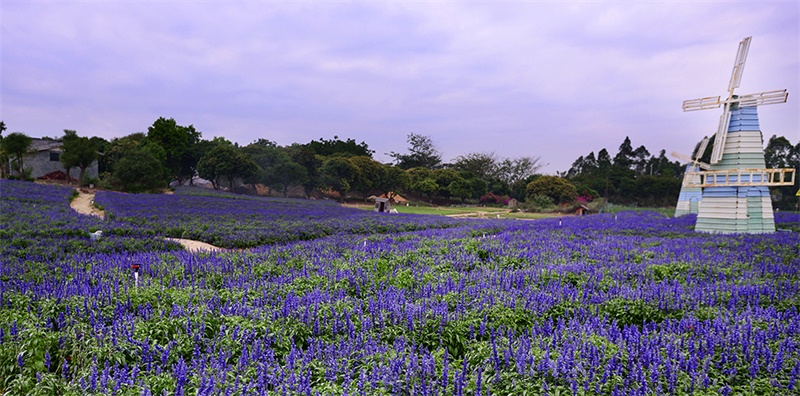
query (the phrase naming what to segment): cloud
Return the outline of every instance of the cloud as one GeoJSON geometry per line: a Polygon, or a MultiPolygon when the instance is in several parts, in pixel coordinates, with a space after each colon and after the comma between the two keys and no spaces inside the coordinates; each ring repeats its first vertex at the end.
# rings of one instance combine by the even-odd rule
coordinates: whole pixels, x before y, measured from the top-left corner
{"type": "MultiPolygon", "coordinates": [[[[751,34],[754,38],[741,89],[743,93],[785,88],[798,92],[798,9],[792,3],[578,2],[484,3],[434,2],[190,3],[178,2],[124,3],[65,2],[45,3],[2,2],[2,116],[9,128],[33,135],[57,135],[66,128],[109,138],[144,130],[159,116],[174,117],[180,124],[194,124],[208,138],[219,135],[245,144],[261,137],[287,144],[337,135],[367,142],[381,160],[383,152],[404,151],[408,132],[432,135],[448,159],[471,152],[495,152],[501,156],[539,155],[553,165],[546,171],[565,170],[577,156],[606,147],[613,154],[626,135],[655,153],[662,148],[687,152],[702,135],[712,133],[719,113],[711,111],[684,114],[679,109],[683,99],[724,94],[738,41],[751,34]]],[[[790,97],[790,103],[760,109],[765,135],[782,134],[792,139],[798,129],[797,107],[790,97]]]]}

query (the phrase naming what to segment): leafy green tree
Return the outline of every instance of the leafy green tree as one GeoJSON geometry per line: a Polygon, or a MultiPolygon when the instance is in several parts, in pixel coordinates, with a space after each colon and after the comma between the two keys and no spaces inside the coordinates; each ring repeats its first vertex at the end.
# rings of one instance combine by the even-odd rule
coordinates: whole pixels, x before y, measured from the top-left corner
{"type": "MultiPolygon", "coordinates": [[[[404,171],[408,175],[411,185],[418,183],[427,178],[432,178],[432,172],[430,169],[422,167],[415,167],[404,171]]],[[[411,190],[414,190],[413,186],[411,190]]]]}
{"type": "Polygon", "coordinates": [[[413,191],[417,191],[423,194],[428,196],[432,202],[433,197],[437,192],[439,190],[439,186],[436,182],[432,177],[427,177],[416,182],[412,183],[411,188],[413,191]]]}
{"type": "Polygon", "coordinates": [[[77,166],[80,170],[78,181],[79,187],[83,182],[86,170],[98,159],[97,149],[94,142],[90,139],[86,137],[78,137],[75,131],[65,130],[65,135],[62,139],[62,151],[60,159],[69,177],[70,169],[77,166]]]}
{"type": "Polygon", "coordinates": [[[439,169],[432,171],[432,176],[436,182],[439,187],[437,194],[445,198],[445,199],[449,199],[451,195],[448,186],[453,182],[457,180],[462,178],[458,173],[450,169],[439,169]]]}
{"type": "Polygon", "coordinates": [[[537,173],[542,166],[539,163],[541,158],[537,156],[536,157],[522,156],[523,157],[503,159],[498,166],[498,178],[509,186],[520,180],[523,180],[537,173]]]}
{"type": "Polygon", "coordinates": [[[359,168],[348,158],[335,156],[326,159],[323,164],[320,170],[322,177],[323,184],[331,189],[339,192],[343,201],[360,176],[359,168]]]}
{"type": "Polygon", "coordinates": [[[499,177],[499,161],[497,157],[494,153],[470,153],[465,155],[457,157],[454,162],[452,168],[458,171],[468,172],[475,176],[484,180],[488,180],[499,177]]]}
{"type": "Polygon", "coordinates": [[[554,202],[561,203],[568,203],[574,201],[577,196],[577,191],[574,185],[565,179],[554,176],[542,176],[530,183],[529,183],[526,190],[528,199],[538,195],[543,195],[551,198],[554,202]]]}
{"type": "Polygon", "coordinates": [[[383,165],[369,157],[363,156],[350,157],[351,163],[358,168],[359,172],[358,173],[359,177],[355,180],[352,189],[360,192],[365,199],[373,190],[378,190],[384,175],[385,169],[383,165]]]}
{"type": "Polygon", "coordinates": [[[220,189],[222,179],[226,180],[231,191],[235,190],[237,186],[236,180],[250,178],[259,172],[259,167],[252,158],[242,152],[232,145],[223,143],[220,143],[211,148],[198,162],[198,172],[201,177],[211,181],[215,189],[220,189]]]}
{"type": "Polygon", "coordinates": [[[148,129],[147,138],[155,143],[159,144],[164,150],[166,154],[165,165],[173,178],[180,182],[195,175],[188,173],[192,171],[192,164],[191,162],[194,158],[191,154],[190,148],[199,142],[202,134],[196,130],[193,125],[185,126],[178,125],[174,118],[167,119],[160,117],[148,129]]]}
{"type": "Polygon", "coordinates": [[[386,194],[390,198],[395,195],[400,191],[406,190],[410,185],[410,179],[408,174],[398,167],[386,164],[384,164],[380,179],[376,187],[381,193],[386,194]]]}
{"type": "Polygon", "coordinates": [[[637,201],[640,205],[647,206],[672,206],[680,192],[682,181],[676,178],[658,176],[642,175],[635,180],[635,188],[637,201]]]}
{"type": "Polygon", "coordinates": [[[794,148],[788,139],[782,136],[780,137],[773,135],[769,140],[767,146],[764,151],[765,163],[768,168],[787,168],[792,167],[794,152],[794,148]]]}
{"type": "Polygon", "coordinates": [[[527,195],[526,194],[527,185],[531,182],[542,176],[535,174],[524,179],[520,179],[511,185],[511,192],[509,196],[516,199],[521,202],[526,200],[527,195]]]}
{"type": "Polygon", "coordinates": [[[795,193],[800,190],[800,155],[800,141],[797,145],[792,146],[791,142],[783,136],[779,137],[773,135],[769,140],[764,152],[766,166],[769,168],[795,168],[795,183],[791,186],[772,187],[770,190],[775,206],[780,209],[785,210],[791,210],[796,208],[798,203],[798,198],[795,193]]]}
{"type": "Polygon", "coordinates": [[[28,155],[32,143],[32,139],[26,135],[20,132],[13,132],[2,139],[2,150],[16,163],[16,170],[21,178],[24,174],[24,157],[28,155]]]}
{"type": "Polygon", "coordinates": [[[431,137],[412,133],[407,136],[407,142],[409,146],[408,154],[403,154],[392,152],[389,155],[395,159],[397,166],[403,169],[409,169],[417,167],[423,167],[429,169],[437,169],[441,167],[442,163],[441,154],[435,145],[431,137]]]}
{"type": "Polygon", "coordinates": [[[618,153],[614,156],[613,161],[613,165],[618,168],[630,169],[634,162],[634,151],[632,147],[630,139],[626,136],[622,144],[620,145],[618,153]]]}
{"type": "MultiPolygon", "coordinates": [[[[452,181],[448,186],[448,188],[450,195],[460,199],[461,202],[464,203],[465,199],[469,198],[473,196],[473,187],[469,180],[463,178],[459,178],[452,181]]],[[[472,179],[475,180],[481,180],[479,179],[472,179]]]]}
{"type": "Polygon", "coordinates": [[[484,195],[488,192],[488,183],[482,179],[476,178],[465,179],[470,186],[471,193],[469,198],[477,199],[484,195]]]}
{"type": "Polygon", "coordinates": [[[124,191],[133,192],[141,192],[161,188],[165,186],[167,181],[167,174],[162,161],[160,158],[164,156],[163,150],[160,146],[152,144],[137,145],[126,151],[124,155],[114,162],[112,182],[124,191]]]}
{"type": "Polygon", "coordinates": [[[111,170],[112,174],[116,168],[116,163],[130,151],[144,144],[146,137],[144,133],[139,132],[127,135],[119,138],[115,138],[111,140],[103,156],[100,164],[104,169],[111,170]]]}
{"type": "Polygon", "coordinates": [[[321,138],[317,141],[312,141],[305,145],[316,154],[326,157],[336,155],[348,157],[363,156],[371,158],[375,150],[370,150],[368,146],[365,142],[357,143],[352,139],[348,139],[345,141],[340,140],[338,136],[334,136],[334,139],[328,140],[321,138]]]}
{"type": "Polygon", "coordinates": [[[317,155],[314,151],[305,145],[298,144],[294,144],[286,148],[288,154],[292,161],[302,166],[305,170],[305,175],[302,179],[301,184],[303,186],[304,192],[307,198],[311,197],[312,192],[321,185],[320,167],[322,166],[322,156],[317,155]]]}
{"type": "Polygon", "coordinates": [[[288,189],[293,185],[302,185],[307,176],[306,169],[302,166],[293,161],[287,156],[273,167],[273,172],[271,178],[271,182],[270,186],[279,189],[282,193],[285,198],[288,193],[288,189]]]}
{"type": "Polygon", "coordinates": [[[274,142],[264,139],[260,139],[242,148],[242,152],[250,156],[259,166],[261,170],[252,180],[266,185],[282,192],[284,196],[288,196],[288,189],[293,185],[302,185],[308,176],[306,168],[292,160],[289,148],[280,147],[274,142]]]}

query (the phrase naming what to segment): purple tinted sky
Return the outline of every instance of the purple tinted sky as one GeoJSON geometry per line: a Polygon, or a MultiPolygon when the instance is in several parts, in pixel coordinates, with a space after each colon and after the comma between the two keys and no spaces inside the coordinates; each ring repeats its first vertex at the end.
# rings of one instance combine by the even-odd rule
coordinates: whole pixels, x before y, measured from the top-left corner
{"type": "Polygon", "coordinates": [[[725,94],[738,43],[744,36],[754,36],[739,94],[788,88],[789,103],[761,107],[760,116],[765,139],[776,133],[796,143],[800,137],[798,101],[800,2],[567,2],[250,2],[230,4],[211,2],[21,2],[2,0],[1,116],[10,130],[34,136],[61,136],[63,129],[76,129],[80,135],[113,138],[145,130],[159,117],[175,118],[180,125],[192,124],[208,139],[219,135],[243,145],[263,137],[283,145],[336,136],[366,141],[379,160],[389,162],[388,151],[406,152],[406,135],[412,132],[431,136],[447,160],[472,152],[493,152],[502,157],[540,156],[546,174],[566,170],[577,157],[605,147],[614,155],[625,136],[656,153],[661,149],[689,152],[700,138],[714,133],[721,110],[682,113],[682,100],[725,94]]]}

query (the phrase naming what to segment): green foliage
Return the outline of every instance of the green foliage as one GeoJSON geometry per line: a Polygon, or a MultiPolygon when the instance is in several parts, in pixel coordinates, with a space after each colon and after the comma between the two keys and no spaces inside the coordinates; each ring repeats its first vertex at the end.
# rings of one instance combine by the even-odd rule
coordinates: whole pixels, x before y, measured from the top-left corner
{"type": "Polygon", "coordinates": [[[16,164],[16,170],[19,176],[24,174],[24,157],[27,155],[33,140],[23,133],[15,132],[4,137],[0,142],[0,149],[8,156],[13,159],[16,164]]]}
{"type": "Polygon", "coordinates": [[[331,189],[340,193],[343,199],[353,187],[361,176],[359,168],[348,158],[342,157],[331,157],[325,160],[320,170],[322,177],[322,182],[331,189]]]}
{"type": "Polygon", "coordinates": [[[162,147],[165,153],[164,164],[169,171],[171,176],[179,181],[191,176],[192,160],[196,160],[191,152],[193,146],[200,141],[201,133],[195,130],[194,125],[184,126],[178,125],[174,119],[170,118],[159,117],[148,129],[147,136],[148,140],[162,147]]]}
{"type": "Polygon", "coordinates": [[[134,147],[128,150],[114,163],[112,183],[120,187],[123,191],[134,192],[141,192],[166,187],[167,179],[166,169],[158,158],[163,156],[163,150],[159,151],[160,147],[152,145],[142,144],[144,145],[134,147]]]}
{"type": "Polygon", "coordinates": [[[544,195],[550,198],[555,202],[560,203],[568,203],[573,201],[577,196],[577,190],[570,182],[563,178],[552,176],[542,176],[527,185],[526,192],[526,197],[531,198],[537,195],[544,195]]]}
{"type": "Polygon", "coordinates": [[[306,147],[316,154],[324,157],[336,155],[348,157],[362,156],[371,157],[375,150],[370,150],[368,146],[365,142],[358,143],[353,139],[348,139],[345,141],[340,140],[338,136],[334,136],[330,141],[323,138],[309,142],[304,146],[306,147]]]}
{"type": "Polygon", "coordinates": [[[430,169],[438,169],[442,163],[441,154],[435,145],[431,137],[414,133],[410,133],[407,137],[407,142],[409,145],[408,154],[404,154],[392,152],[390,156],[396,159],[396,165],[402,169],[409,169],[419,167],[430,169]]]}
{"type": "Polygon", "coordinates": [[[221,183],[222,179],[226,180],[229,187],[234,190],[237,184],[236,179],[246,179],[252,177],[258,173],[260,168],[252,158],[243,153],[235,147],[229,144],[223,143],[219,143],[212,148],[202,157],[198,163],[198,174],[203,178],[212,181],[215,189],[221,188],[221,183]]]}
{"type": "Polygon", "coordinates": [[[684,314],[680,311],[666,311],[659,308],[658,304],[638,299],[628,299],[618,297],[606,301],[599,305],[599,309],[601,313],[608,315],[609,319],[614,320],[621,327],[632,325],[636,325],[640,326],[646,323],[659,323],[667,319],[680,319],[684,314]]]}
{"type": "Polygon", "coordinates": [[[64,168],[68,170],[73,167],[78,167],[80,171],[78,178],[79,185],[83,183],[86,169],[97,160],[98,156],[97,152],[97,148],[94,141],[86,137],[73,136],[74,131],[65,130],[65,136],[63,140],[62,151],[60,158],[64,168]]]}

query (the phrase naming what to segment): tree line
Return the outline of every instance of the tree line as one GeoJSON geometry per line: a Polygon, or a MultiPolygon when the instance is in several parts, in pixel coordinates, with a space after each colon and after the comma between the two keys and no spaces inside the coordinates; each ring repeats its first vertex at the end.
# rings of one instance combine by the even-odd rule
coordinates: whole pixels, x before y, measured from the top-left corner
{"type": "MultiPolygon", "coordinates": [[[[163,189],[172,183],[193,185],[198,177],[209,181],[215,189],[228,189],[235,192],[252,191],[255,185],[263,185],[284,196],[301,191],[306,198],[321,193],[338,193],[341,198],[400,193],[435,203],[463,203],[504,204],[513,199],[540,207],[561,204],[587,202],[599,197],[615,202],[645,206],[670,206],[676,203],[684,170],[679,162],[668,160],[663,149],[654,157],[643,145],[635,149],[627,136],[613,157],[605,148],[576,159],[569,170],[556,176],[540,176],[541,165],[539,156],[504,158],[491,153],[470,153],[457,157],[450,163],[444,163],[440,151],[430,136],[412,133],[407,136],[408,151],[387,153],[393,159],[390,164],[377,161],[367,143],[338,137],[282,146],[263,138],[243,146],[218,136],[207,141],[193,125],[183,126],[171,118],[159,117],[146,131],[108,140],[97,137],[83,137],[73,130],[65,130],[63,136],[55,139],[62,142],[61,161],[68,176],[74,168],[80,182],[90,182],[105,188],[136,192],[163,189]],[[98,180],[85,180],[85,171],[95,160],[98,164],[98,180]]],[[[5,124],[0,121],[0,154],[2,177],[25,177],[24,159],[32,140],[20,131],[3,136],[5,124]]],[[[792,146],[787,139],[773,136],[765,152],[767,166],[798,166],[800,144],[792,146]]],[[[795,194],[789,194],[791,187],[777,194],[790,206],[795,194]]]]}

